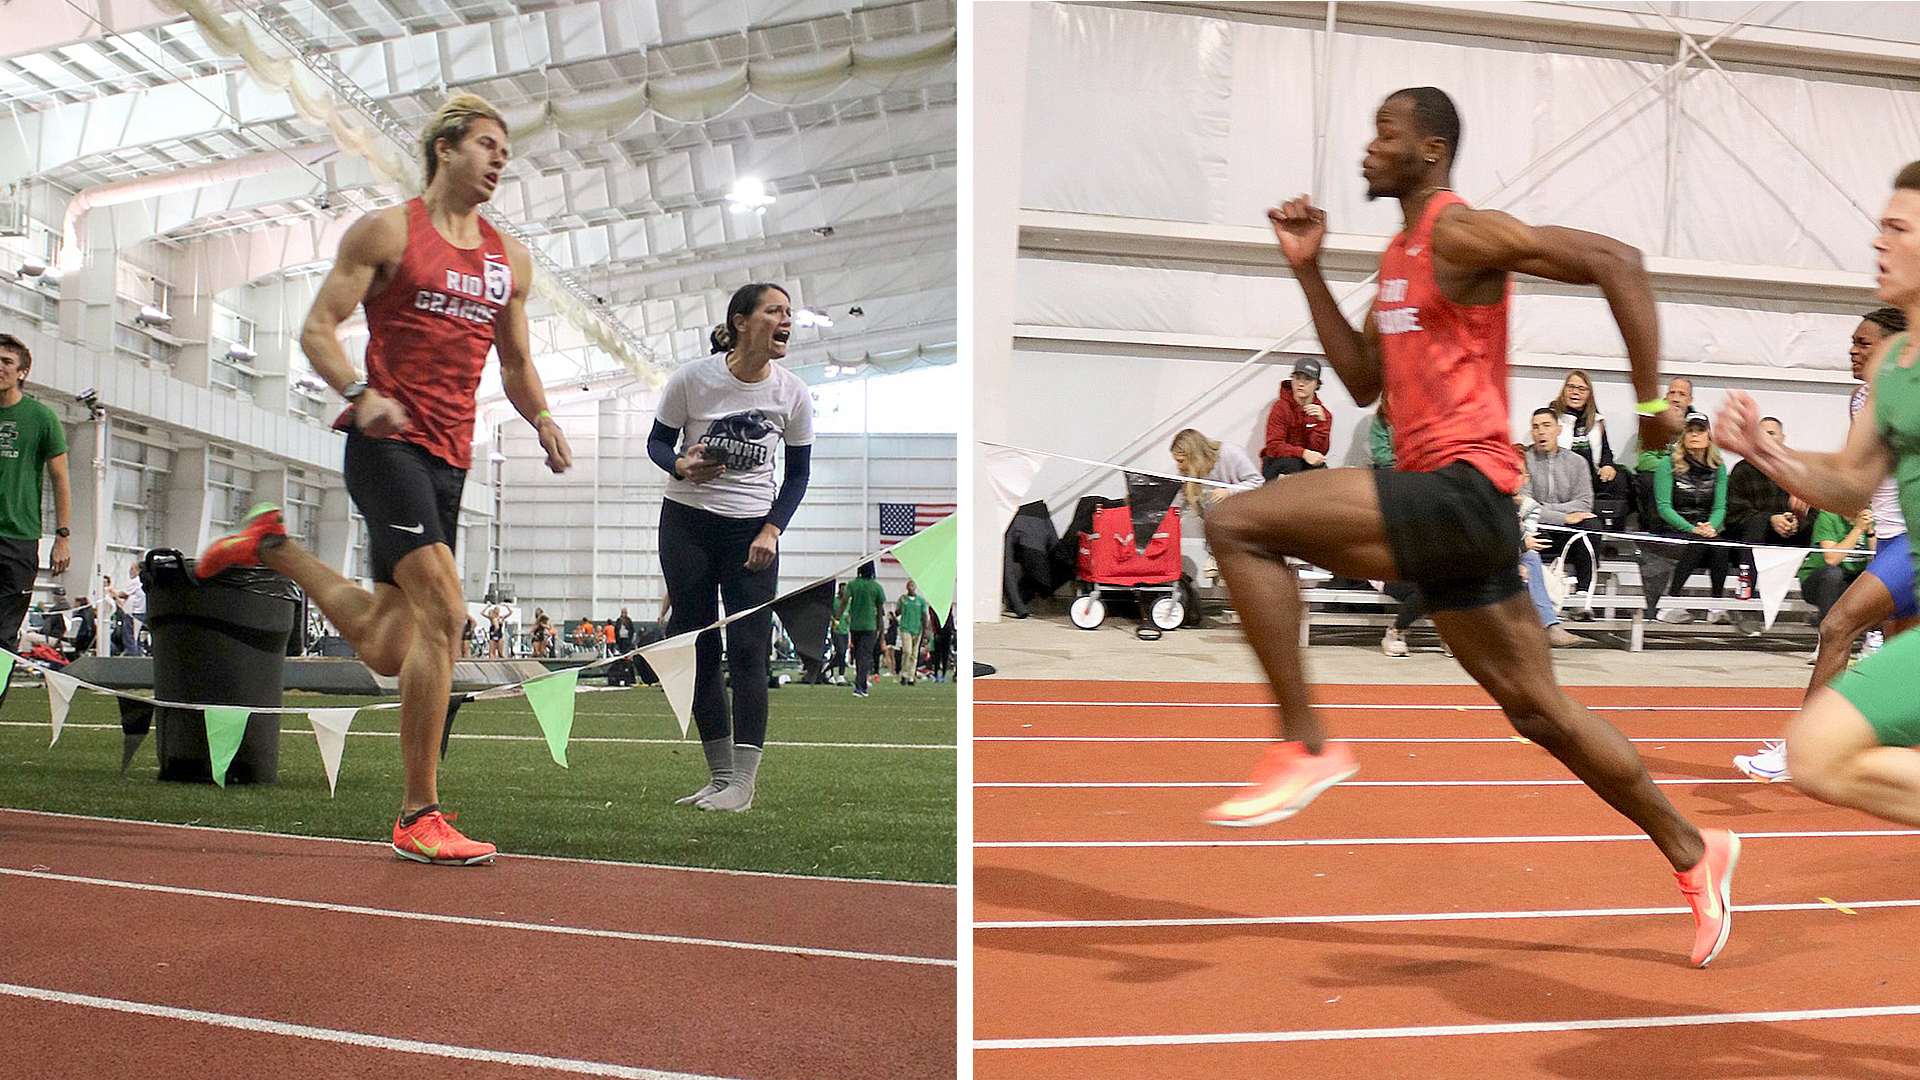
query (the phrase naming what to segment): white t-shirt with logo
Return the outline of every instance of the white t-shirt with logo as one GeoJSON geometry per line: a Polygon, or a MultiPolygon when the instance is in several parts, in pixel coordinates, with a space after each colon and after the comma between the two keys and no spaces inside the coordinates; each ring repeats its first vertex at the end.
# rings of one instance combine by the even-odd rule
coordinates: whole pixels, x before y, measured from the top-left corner
{"type": "Polygon", "coordinates": [[[718,354],[682,366],[671,375],[662,391],[656,419],[681,432],[676,456],[685,456],[687,446],[705,442],[709,456],[719,454],[727,466],[716,480],[701,484],[670,477],[665,497],[728,518],[752,518],[767,515],[778,492],[774,447],[782,441],[789,446],[811,446],[814,440],[812,406],[809,390],[803,379],[777,364],[769,365],[767,376],[756,383],[742,382],[729,371],[724,355],[718,354]]]}

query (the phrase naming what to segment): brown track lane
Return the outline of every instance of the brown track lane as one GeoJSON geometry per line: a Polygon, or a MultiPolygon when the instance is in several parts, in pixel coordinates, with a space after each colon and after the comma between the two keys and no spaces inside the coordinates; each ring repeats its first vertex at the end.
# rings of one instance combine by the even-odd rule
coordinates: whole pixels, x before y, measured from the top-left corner
{"type": "MultiPolygon", "coordinates": [[[[0,982],[403,1038],[706,1074],[757,1078],[951,1076],[955,1052],[955,968],[555,935],[511,928],[456,926],[10,876],[0,877],[0,982]]],[[[404,864],[372,846],[6,813],[0,819],[6,865],[47,865],[52,871],[470,916],[751,940],[792,940],[811,926],[823,932],[811,945],[939,956],[952,950],[953,891],[685,872],[522,858],[483,868],[451,869],[404,864]],[[895,904],[902,908],[901,928],[887,929],[895,904]]],[[[13,1003],[8,1013],[56,1011],[130,1052],[134,1038],[157,1022],[88,1008],[13,1003]]],[[[182,1040],[257,1041],[264,1037],[178,1022],[158,1028],[182,1040]]],[[[326,1053],[371,1076],[394,1052],[330,1046],[326,1053]]],[[[57,1070],[29,1075],[115,1075],[57,1070]]]]}
{"type": "MultiPolygon", "coordinates": [[[[976,1037],[982,1039],[1446,1025],[1920,1004],[1920,982],[1905,971],[1920,961],[1920,908],[1862,909],[1857,916],[1822,910],[1740,913],[1729,949],[1705,972],[1686,966],[1692,921],[1685,915],[1181,928],[984,929],[976,932],[976,1037]]],[[[1194,918],[1264,915],[1682,906],[1663,860],[1642,840],[1597,843],[1253,848],[977,849],[975,914],[980,920],[1194,918]]],[[[1395,1077],[1920,1077],[1920,1021],[1897,1017],[1702,1027],[1218,1046],[976,1051],[976,1077],[997,1080],[1120,1075],[1173,1078],[1248,1075],[1395,1077]]],[[[976,829],[987,838],[1247,838],[1631,833],[1633,828],[1582,788],[1336,788],[1298,818],[1260,830],[1209,829],[1194,818],[1222,789],[977,789],[976,829]]],[[[1736,881],[1736,904],[1911,898],[1920,875],[1920,838],[1750,839],[1736,881]]],[[[1235,780],[1259,748],[1245,744],[1064,744],[1035,741],[977,745],[976,780],[1111,780],[1160,779],[1235,780]]],[[[980,728],[1013,734],[1264,734],[1265,710],[982,706],[980,728]]],[[[1699,784],[1663,788],[1695,820],[1751,832],[1889,828],[1867,817],[1820,806],[1782,786],[1699,784]]],[[[1567,774],[1538,749],[1518,744],[1361,744],[1363,779],[1561,778],[1567,774]]],[[[1342,710],[1336,720],[1348,735],[1493,734],[1505,728],[1497,713],[1342,710]]],[[[1787,714],[1646,712],[1620,725],[1635,733],[1742,738],[1777,729],[1787,714]]],[[[1260,687],[1031,684],[1023,694],[1060,700],[1259,700],[1260,687]]],[[[1792,690],[1607,688],[1576,696],[1600,703],[1794,705],[1792,690]]],[[[1731,776],[1730,744],[1638,744],[1657,776],[1731,776]]],[[[1320,687],[1317,697],[1350,701],[1485,702],[1474,687],[1320,687]]],[[[999,682],[992,701],[1021,696],[999,682]]]]}

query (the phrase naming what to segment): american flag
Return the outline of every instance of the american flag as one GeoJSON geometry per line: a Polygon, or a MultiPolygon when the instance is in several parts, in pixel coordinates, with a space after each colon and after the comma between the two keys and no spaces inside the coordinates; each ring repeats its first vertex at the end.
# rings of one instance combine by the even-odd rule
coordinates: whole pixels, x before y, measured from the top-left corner
{"type": "Polygon", "coordinates": [[[907,537],[942,520],[956,512],[956,503],[895,503],[883,502],[879,504],[879,532],[882,537],[907,537]]]}

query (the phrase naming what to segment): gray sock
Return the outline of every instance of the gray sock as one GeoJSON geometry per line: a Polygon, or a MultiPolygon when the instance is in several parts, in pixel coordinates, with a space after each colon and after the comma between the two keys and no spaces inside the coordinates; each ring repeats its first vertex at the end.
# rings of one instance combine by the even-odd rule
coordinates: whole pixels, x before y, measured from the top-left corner
{"type": "Polygon", "coordinates": [[[721,790],[698,801],[696,805],[705,810],[744,811],[751,807],[755,788],[755,782],[763,751],[760,747],[736,745],[733,752],[733,770],[729,781],[721,790]]]}
{"type": "Polygon", "coordinates": [[[731,735],[718,739],[703,741],[702,748],[710,770],[710,781],[694,793],[675,800],[676,805],[695,803],[719,792],[728,785],[734,771],[734,761],[736,752],[731,735]]]}

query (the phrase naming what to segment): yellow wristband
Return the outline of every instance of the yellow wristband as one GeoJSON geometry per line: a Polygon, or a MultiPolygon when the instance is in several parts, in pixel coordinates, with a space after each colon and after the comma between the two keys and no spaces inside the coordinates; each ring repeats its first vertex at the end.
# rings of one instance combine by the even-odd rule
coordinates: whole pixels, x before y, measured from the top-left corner
{"type": "Polygon", "coordinates": [[[1663,413],[1670,407],[1670,403],[1664,396],[1639,403],[1636,408],[1637,413],[1646,416],[1655,416],[1663,413]]]}
{"type": "Polygon", "coordinates": [[[533,422],[537,424],[540,420],[553,418],[549,410],[543,409],[536,416],[533,422]]]}

